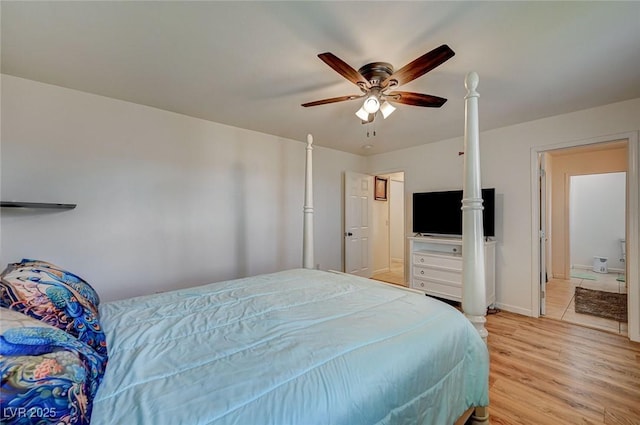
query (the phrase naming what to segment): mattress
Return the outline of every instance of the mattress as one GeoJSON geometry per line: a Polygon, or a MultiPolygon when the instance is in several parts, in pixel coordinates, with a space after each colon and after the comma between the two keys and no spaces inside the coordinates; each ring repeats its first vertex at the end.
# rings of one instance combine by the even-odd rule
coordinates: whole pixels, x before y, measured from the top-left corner
{"type": "Polygon", "coordinates": [[[109,361],[104,378],[94,401],[92,424],[186,424],[190,425],[313,424],[452,424],[468,407],[488,405],[488,352],[477,332],[464,316],[451,306],[418,293],[350,275],[313,270],[297,269],[101,304],[100,312],[109,350],[109,361]]]}

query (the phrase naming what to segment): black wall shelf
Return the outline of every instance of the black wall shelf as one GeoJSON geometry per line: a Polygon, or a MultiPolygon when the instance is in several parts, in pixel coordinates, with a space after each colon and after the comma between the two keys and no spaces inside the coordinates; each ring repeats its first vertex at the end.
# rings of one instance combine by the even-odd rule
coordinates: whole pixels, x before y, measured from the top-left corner
{"type": "Polygon", "coordinates": [[[0,207],[5,208],[18,208],[41,209],[74,209],[76,206],[76,204],[52,203],[25,202],[8,201],[0,201],[0,207]]]}

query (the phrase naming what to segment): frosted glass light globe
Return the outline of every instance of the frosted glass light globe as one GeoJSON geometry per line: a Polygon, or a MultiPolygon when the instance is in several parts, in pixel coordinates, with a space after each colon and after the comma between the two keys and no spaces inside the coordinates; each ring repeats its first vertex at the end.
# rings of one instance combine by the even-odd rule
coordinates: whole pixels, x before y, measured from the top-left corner
{"type": "Polygon", "coordinates": [[[376,113],[379,109],[380,107],[380,103],[377,97],[372,95],[367,98],[364,103],[363,107],[365,111],[371,114],[372,114],[376,113]]]}

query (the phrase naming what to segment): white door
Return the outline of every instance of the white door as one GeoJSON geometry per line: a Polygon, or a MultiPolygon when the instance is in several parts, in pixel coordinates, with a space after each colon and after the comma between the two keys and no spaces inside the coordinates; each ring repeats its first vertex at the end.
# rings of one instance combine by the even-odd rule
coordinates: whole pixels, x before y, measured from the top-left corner
{"type": "Polygon", "coordinates": [[[372,273],[371,263],[372,259],[371,225],[372,217],[373,191],[373,176],[352,172],[345,172],[344,191],[345,200],[344,223],[344,238],[345,272],[365,277],[371,277],[372,273]]]}
{"type": "Polygon", "coordinates": [[[547,284],[546,247],[547,240],[546,233],[547,199],[545,161],[545,152],[539,155],[539,174],[540,211],[539,236],[540,262],[539,266],[540,296],[540,315],[546,315],[546,282],[547,284]]]}

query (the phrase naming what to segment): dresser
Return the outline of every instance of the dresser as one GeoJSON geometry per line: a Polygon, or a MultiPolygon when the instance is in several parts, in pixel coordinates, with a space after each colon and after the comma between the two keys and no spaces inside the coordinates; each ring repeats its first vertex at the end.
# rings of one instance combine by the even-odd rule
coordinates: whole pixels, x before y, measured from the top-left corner
{"type": "MultiPolygon", "coordinates": [[[[462,292],[462,240],[454,238],[418,237],[409,237],[410,249],[410,287],[424,292],[429,295],[454,301],[461,302],[462,292]]],[[[484,241],[486,293],[486,303],[488,307],[495,302],[495,241],[484,241]]]]}

